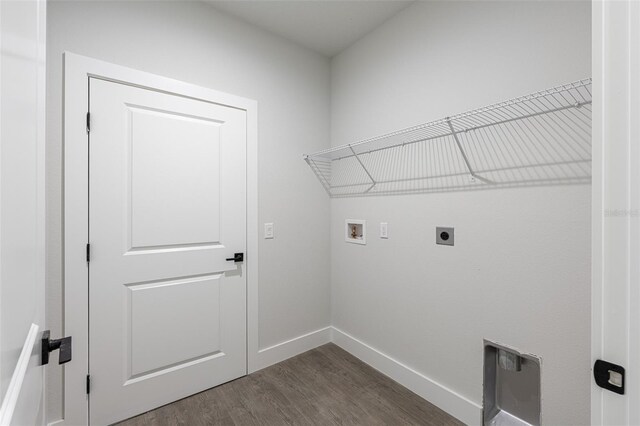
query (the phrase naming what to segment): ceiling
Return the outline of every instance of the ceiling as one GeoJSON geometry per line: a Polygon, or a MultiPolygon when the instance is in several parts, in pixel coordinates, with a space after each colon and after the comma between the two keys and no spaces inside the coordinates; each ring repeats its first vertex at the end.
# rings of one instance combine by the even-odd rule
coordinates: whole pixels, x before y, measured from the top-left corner
{"type": "Polygon", "coordinates": [[[263,29],[281,36],[308,48],[330,57],[340,52],[382,23],[412,3],[412,0],[387,0],[383,1],[371,0],[284,0],[204,0],[215,8],[263,29]]]}

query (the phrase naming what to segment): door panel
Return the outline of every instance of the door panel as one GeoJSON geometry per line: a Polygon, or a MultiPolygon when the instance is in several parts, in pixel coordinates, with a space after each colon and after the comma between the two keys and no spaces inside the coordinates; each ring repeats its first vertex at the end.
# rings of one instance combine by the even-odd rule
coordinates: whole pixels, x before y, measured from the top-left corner
{"type": "Polygon", "coordinates": [[[124,286],[127,290],[128,316],[125,328],[128,333],[127,340],[130,344],[128,351],[130,369],[129,380],[151,373],[171,368],[195,360],[220,353],[220,293],[219,295],[221,274],[211,276],[197,277],[178,280],[164,281],[124,286]],[[160,351],[148,350],[164,340],[172,343],[160,351]]]}
{"type": "Polygon", "coordinates": [[[190,117],[163,111],[152,111],[136,107],[129,107],[128,122],[129,145],[131,162],[129,172],[131,195],[130,201],[131,249],[137,249],[162,246],[197,244],[217,244],[219,240],[220,217],[219,213],[220,203],[220,128],[223,123],[202,117],[190,117]],[[184,220],[187,211],[189,220],[184,220]]]}
{"type": "Polygon", "coordinates": [[[246,118],[245,111],[201,101],[97,79],[90,79],[90,200],[89,211],[91,254],[89,269],[89,365],[91,377],[90,416],[92,425],[113,423],[246,374],[246,282],[243,265],[225,260],[237,252],[245,252],[246,235],[246,118]]]}

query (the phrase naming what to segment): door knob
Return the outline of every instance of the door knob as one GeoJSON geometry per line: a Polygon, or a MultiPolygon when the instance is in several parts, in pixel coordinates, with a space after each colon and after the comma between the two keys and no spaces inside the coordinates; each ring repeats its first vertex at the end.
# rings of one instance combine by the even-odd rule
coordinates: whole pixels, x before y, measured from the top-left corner
{"type": "Polygon", "coordinates": [[[239,262],[243,262],[244,260],[244,253],[235,253],[233,258],[227,258],[226,261],[233,261],[237,263],[239,262]]]}
{"type": "Polygon", "coordinates": [[[70,336],[59,339],[50,339],[50,331],[46,329],[43,333],[41,340],[41,353],[42,365],[48,364],[49,360],[49,353],[55,350],[60,350],[59,355],[59,364],[63,364],[72,360],[72,337],[70,336]]]}

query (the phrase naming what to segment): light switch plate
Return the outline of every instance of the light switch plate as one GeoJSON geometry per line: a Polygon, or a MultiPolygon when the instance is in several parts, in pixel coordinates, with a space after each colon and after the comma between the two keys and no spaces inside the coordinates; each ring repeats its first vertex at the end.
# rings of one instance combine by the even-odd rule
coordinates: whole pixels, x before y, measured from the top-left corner
{"type": "Polygon", "coordinates": [[[380,238],[384,239],[388,239],[388,223],[384,222],[381,222],[380,225],[380,238]]]}
{"type": "Polygon", "coordinates": [[[454,246],[454,227],[436,227],[436,244],[454,246]]]}
{"type": "Polygon", "coordinates": [[[273,239],[274,237],[274,224],[272,223],[265,223],[264,226],[264,238],[267,239],[273,239]]]}

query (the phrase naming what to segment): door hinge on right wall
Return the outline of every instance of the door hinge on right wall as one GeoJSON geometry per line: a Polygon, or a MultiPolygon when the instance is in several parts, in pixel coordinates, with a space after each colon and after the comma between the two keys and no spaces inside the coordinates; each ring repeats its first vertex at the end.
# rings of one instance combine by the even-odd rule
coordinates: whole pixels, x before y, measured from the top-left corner
{"type": "Polygon", "coordinates": [[[86,394],[89,394],[90,392],[90,386],[91,382],[90,380],[90,376],[91,375],[87,374],[86,379],[86,394]]]}
{"type": "Polygon", "coordinates": [[[86,129],[87,133],[90,133],[90,112],[87,112],[86,115],[86,129]]]}
{"type": "Polygon", "coordinates": [[[86,262],[88,263],[90,262],[91,252],[91,247],[89,243],[87,243],[86,246],[86,262]]]}

